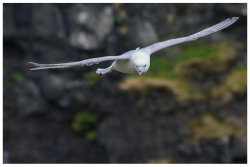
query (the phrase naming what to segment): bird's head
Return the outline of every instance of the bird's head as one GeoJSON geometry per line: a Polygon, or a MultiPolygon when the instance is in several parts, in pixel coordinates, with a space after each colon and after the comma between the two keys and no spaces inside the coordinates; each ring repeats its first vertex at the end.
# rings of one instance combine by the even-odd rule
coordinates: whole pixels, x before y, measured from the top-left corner
{"type": "Polygon", "coordinates": [[[134,62],[135,68],[140,76],[142,74],[146,72],[147,72],[147,71],[149,67],[149,63],[148,59],[138,59],[134,62]]]}

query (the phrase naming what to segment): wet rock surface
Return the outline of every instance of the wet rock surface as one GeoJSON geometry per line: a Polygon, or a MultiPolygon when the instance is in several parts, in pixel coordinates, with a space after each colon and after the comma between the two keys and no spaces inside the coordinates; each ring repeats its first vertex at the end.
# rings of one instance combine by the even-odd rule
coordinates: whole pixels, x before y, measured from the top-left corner
{"type": "MultiPolygon", "coordinates": [[[[9,4],[5,3],[3,7],[3,157],[4,163],[247,163],[247,139],[246,135],[247,117],[246,59],[247,21],[246,4],[9,4]],[[148,82],[137,80],[130,85],[126,85],[130,76],[115,71],[105,77],[101,78],[95,74],[95,69],[108,67],[112,62],[103,62],[94,66],[38,71],[30,71],[28,62],[51,63],[57,63],[68,62],[109,55],[120,55],[126,51],[145,46],[168,39],[190,35],[234,15],[241,18],[229,28],[190,44],[186,43],[176,45],[160,51],[151,56],[152,59],[163,58],[171,60],[183,53],[186,47],[210,45],[212,43],[226,42],[233,43],[232,47],[236,48],[234,60],[223,64],[224,70],[209,68],[217,65],[213,62],[209,64],[201,59],[181,62],[190,63],[181,69],[182,80],[168,80],[166,75],[161,76],[163,82],[153,78],[150,70],[155,68],[154,62],[145,77],[150,78],[148,82]],[[77,131],[78,126],[85,127],[86,131],[77,131]],[[88,113],[89,117],[80,117],[80,113],[88,113]],[[199,127],[204,127],[204,134],[199,127]]],[[[156,71],[153,75],[160,76],[161,71],[156,71]]],[[[221,56],[220,63],[225,61],[225,57],[221,56]]],[[[197,53],[191,52],[201,57],[204,53],[197,53]]]]}

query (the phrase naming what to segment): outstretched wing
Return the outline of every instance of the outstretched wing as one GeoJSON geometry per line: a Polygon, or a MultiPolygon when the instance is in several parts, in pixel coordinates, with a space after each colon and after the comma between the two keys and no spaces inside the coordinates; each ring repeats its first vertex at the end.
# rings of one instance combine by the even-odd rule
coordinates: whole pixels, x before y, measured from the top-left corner
{"type": "Polygon", "coordinates": [[[231,17],[233,18],[229,18],[215,25],[204,30],[189,36],[185,37],[178,38],[165,41],[154,44],[147,47],[141,49],[143,50],[149,54],[151,54],[157,51],[166,47],[181,43],[189,41],[192,41],[198,39],[198,38],[206,36],[210,34],[221,30],[229,26],[238,20],[238,17],[231,17]]]}
{"type": "Polygon", "coordinates": [[[130,58],[130,54],[126,53],[125,54],[118,56],[109,56],[94,58],[84,60],[76,62],[63,63],[55,64],[40,64],[32,62],[29,62],[29,64],[33,65],[36,67],[29,70],[39,70],[46,69],[63,68],[69,68],[75,66],[85,66],[83,65],[89,66],[95,64],[97,64],[104,61],[113,60],[124,59],[128,59],[130,58]]]}

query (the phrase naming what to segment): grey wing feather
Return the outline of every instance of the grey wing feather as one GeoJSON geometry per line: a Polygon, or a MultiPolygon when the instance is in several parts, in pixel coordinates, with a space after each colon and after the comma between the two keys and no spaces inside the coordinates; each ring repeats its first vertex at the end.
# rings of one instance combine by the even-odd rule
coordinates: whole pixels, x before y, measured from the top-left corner
{"type": "Polygon", "coordinates": [[[210,34],[221,30],[229,26],[238,20],[238,17],[232,17],[234,18],[229,18],[215,25],[205,29],[204,30],[189,36],[185,37],[178,38],[165,41],[154,44],[144,48],[142,50],[146,51],[149,54],[151,54],[157,51],[166,47],[181,43],[189,41],[192,41],[198,39],[198,38],[206,36],[210,34]]]}
{"type": "Polygon", "coordinates": [[[28,63],[36,67],[29,70],[39,70],[46,69],[63,68],[69,68],[75,66],[85,66],[83,65],[89,66],[95,64],[97,64],[101,62],[110,60],[125,59],[129,59],[130,57],[130,55],[125,53],[125,54],[118,56],[109,56],[94,58],[84,60],[76,62],[63,63],[55,64],[40,64],[32,62],[30,62],[28,63]]]}

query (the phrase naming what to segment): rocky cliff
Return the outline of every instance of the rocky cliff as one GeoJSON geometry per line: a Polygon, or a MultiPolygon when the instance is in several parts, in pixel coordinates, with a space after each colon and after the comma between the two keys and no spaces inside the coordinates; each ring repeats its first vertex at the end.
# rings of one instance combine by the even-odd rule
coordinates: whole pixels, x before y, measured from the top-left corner
{"type": "Polygon", "coordinates": [[[4,163],[246,163],[247,159],[247,56],[247,4],[241,4],[3,4],[3,156],[4,163]],[[123,74],[115,71],[103,78],[94,73],[98,67],[108,67],[112,62],[104,62],[94,66],[38,71],[31,71],[28,62],[49,63],[69,62],[108,55],[118,55],[138,47],[143,47],[159,41],[190,35],[215,24],[225,19],[234,16],[240,17],[236,23],[221,31],[193,42],[176,45],[157,52],[151,56],[151,65],[149,71],[141,77],[134,75],[123,74]]]}

